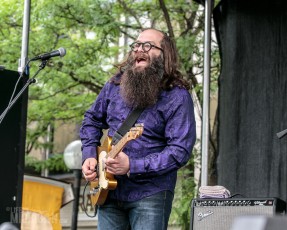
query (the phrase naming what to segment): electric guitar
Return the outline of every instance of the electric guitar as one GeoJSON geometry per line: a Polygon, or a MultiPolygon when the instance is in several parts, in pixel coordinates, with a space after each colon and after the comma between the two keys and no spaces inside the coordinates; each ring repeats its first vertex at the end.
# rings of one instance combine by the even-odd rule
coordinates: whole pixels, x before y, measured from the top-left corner
{"type": "Polygon", "coordinates": [[[122,150],[127,143],[131,140],[135,139],[141,136],[143,132],[143,124],[136,124],[136,126],[131,128],[117,144],[112,148],[111,143],[112,139],[109,137],[105,138],[103,145],[97,148],[98,154],[98,159],[97,172],[98,178],[94,181],[90,182],[90,188],[91,202],[93,206],[98,205],[103,205],[107,197],[109,190],[113,190],[117,187],[117,182],[113,175],[105,171],[105,160],[109,157],[114,159],[122,150]]]}

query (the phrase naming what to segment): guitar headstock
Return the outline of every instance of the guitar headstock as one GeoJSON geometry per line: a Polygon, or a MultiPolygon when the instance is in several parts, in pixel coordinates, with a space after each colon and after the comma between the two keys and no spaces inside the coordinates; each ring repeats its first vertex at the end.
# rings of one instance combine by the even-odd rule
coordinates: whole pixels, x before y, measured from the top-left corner
{"type": "Polygon", "coordinates": [[[144,124],[140,123],[142,124],[136,124],[134,128],[133,126],[127,134],[128,134],[127,136],[128,140],[136,139],[137,138],[141,136],[143,132],[144,128],[144,124]]]}

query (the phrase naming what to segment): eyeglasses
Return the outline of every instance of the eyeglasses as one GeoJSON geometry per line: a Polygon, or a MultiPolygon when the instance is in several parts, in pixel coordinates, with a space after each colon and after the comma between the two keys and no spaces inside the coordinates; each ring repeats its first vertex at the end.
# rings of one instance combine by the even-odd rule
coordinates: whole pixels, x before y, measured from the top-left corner
{"type": "Polygon", "coordinates": [[[130,47],[132,51],[138,51],[139,47],[142,46],[143,51],[146,52],[147,52],[153,48],[153,47],[158,49],[162,51],[163,53],[163,49],[157,46],[153,45],[149,42],[145,42],[143,43],[139,42],[135,42],[131,44],[130,47]]]}

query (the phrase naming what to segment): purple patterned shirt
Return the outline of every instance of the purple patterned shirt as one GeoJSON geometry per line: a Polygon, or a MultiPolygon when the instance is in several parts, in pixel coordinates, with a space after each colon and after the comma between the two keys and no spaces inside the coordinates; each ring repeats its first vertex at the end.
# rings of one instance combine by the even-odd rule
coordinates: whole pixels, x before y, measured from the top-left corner
{"type": "MultiPolygon", "coordinates": [[[[196,130],[193,103],[189,91],[175,87],[168,91],[162,91],[156,105],[146,108],[139,117],[136,123],[144,123],[144,130],[142,134],[139,138],[129,141],[123,150],[129,157],[130,165],[130,175],[114,176],[118,183],[115,190],[109,192],[109,197],[123,201],[134,201],[164,190],[174,191],[178,169],[187,163],[190,157],[196,138],[196,130]]],[[[100,140],[102,136],[102,129],[108,129],[108,136],[112,136],[116,132],[132,110],[127,106],[121,97],[119,92],[120,86],[108,81],[102,89],[95,102],[90,109],[86,111],[80,132],[82,144],[82,160],[92,157],[96,157],[96,147],[100,144],[100,140]]]]}

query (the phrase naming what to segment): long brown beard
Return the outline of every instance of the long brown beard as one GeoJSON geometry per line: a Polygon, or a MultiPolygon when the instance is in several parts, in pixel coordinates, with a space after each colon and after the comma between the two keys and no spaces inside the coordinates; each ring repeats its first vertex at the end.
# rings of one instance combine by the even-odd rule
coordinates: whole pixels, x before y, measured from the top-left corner
{"type": "Polygon", "coordinates": [[[120,88],[120,92],[123,98],[128,105],[134,108],[144,108],[153,105],[157,102],[159,94],[161,87],[161,82],[164,71],[163,57],[159,56],[160,57],[153,57],[151,60],[150,65],[144,68],[137,68],[133,67],[135,61],[134,57],[130,57],[129,62],[122,77],[120,88]]]}

